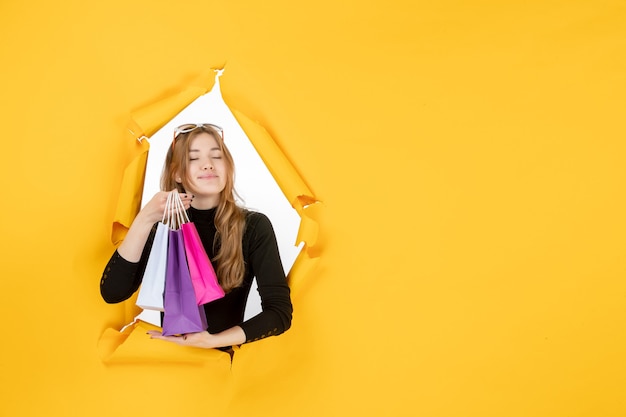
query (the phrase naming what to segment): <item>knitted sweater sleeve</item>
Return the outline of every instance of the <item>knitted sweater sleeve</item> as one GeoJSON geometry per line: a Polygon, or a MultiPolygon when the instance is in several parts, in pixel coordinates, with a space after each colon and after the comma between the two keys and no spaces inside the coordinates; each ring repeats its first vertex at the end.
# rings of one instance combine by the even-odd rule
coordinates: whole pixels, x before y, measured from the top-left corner
{"type": "Polygon", "coordinates": [[[240,325],[246,336],[246,343],[283,333],[290,328],[293,309],[290,297],[290,289],[287,283],[279,253],[274,231],[270,221],[266,216],[260,213],[252,213],[248,225],[249,239],[244,249],[249,251],[247,268],[250,268],[257,280],[258,290],[261,301],[262,312],[246,321],[240,325]]]}
{"type": "Polygon", "coordinates": [[[108,262],[104,270],[100,283],[100,289],[101,295],[105,302],[110,303],[119,303],[129,298],[140,286],[147,261],[152,245],[154,238],[156,227],[153,228],[144,247],[141,258],[138,262],[130,262],[123,258],[116,250],[108,262]]]}

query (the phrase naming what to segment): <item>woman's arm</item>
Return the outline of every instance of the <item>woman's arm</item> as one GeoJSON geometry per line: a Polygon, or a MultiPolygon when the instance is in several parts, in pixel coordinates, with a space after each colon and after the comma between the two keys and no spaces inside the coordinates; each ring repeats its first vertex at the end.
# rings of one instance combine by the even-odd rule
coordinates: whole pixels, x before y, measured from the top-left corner
{"type": "MultiPolygon", "coordinates": [[[[159,192],[151,199],[137,215],[130,227],[125,239],[110,259],[103,273],[100,285],[101,294],[104,300],[109,303],[116,303],[126,300],[137,290],[140,284],[154,234],[154,224],[162,219],[169,192],[159,192]]],[[[180,194],[186,209],[192,200],[190,195],[180,194]]]]}
{"type": "Polygon", "coordinates": [[[206,331],[195,333],[191,333],[180,336],[163,336],[161,332],[157,331],[149,331],[148,333],[152,338],[171,341],[182,345],[203,348],[217,348],[243,344],[246,340],[246,336],[242,328],[238,326],[235,326],[231,328],[216,334],[211,334],[206,331]]]}
{"type": "Polygon", "coordinates": [[[279,253],[274,231],[270,221],[263,213],[249,213],[247,242],[244,242],[244,250],[248,249],[248,266],[256,277],[262,310],[259,314],[240,324],[246,336],[246,343],[281,334],[289,329],[291,324],[293,309],[290,296],[290,289],[287,282],[279,253]]]}

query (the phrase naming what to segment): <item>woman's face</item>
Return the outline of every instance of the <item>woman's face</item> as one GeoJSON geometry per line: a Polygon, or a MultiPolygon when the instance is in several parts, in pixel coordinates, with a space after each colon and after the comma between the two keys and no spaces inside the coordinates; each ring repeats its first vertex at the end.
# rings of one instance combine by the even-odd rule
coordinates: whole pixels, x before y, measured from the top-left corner
{"type": "Polygon", "coordinates": [[[199,209],[205,209],[217,206],[219,202],[220,194],[224,189],[228,175],[225,161],[223,158],[222,152],[215,138],[208,133],[202,132],[191,139],[189,150],[189,161],[187,173],[187,179],[189,191],[195,196],[192,206],[199,209]]]}

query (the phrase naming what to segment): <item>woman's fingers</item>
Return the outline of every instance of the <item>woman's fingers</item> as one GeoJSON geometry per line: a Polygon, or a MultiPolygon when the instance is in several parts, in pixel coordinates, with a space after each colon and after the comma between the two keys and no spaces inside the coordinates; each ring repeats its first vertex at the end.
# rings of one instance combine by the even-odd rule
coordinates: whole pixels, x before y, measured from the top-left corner
{"type": "Polygon", "coordinates": [[[161,332],[152,330],[146,333],[153,339],[157,339],[164,340],[176,343],[182,345],[200,347],[207,347],[207,338],[210,337],[209,333],[206,331],[195,333],[184,334],[179,336],[164,336],[161,332]]]}
{"type": "MultiPolygon", "coordinates": [[[[179,196],[182,202],[185,207],[185,210],[189,208],[194,196],[190,193],[179,193],[179,196]]],[[[168,197],[170,193],[177,192],[176,190],[167,192],[163,191],[156,194],[160,197],[161,206],[162,210],[160,211],[163,213],[166,207],[168,197]]]]}
{"type": "Polygon", "coordinates": [[[157,339],[169,341],[181,344],[183,342],[186,340],[186,335],[178,336],[166,336],[162,335],[162,333],[158,331],[148,331],[147,334],[153,339],[157,339]]]}
{"type": "MultiPolygon", "coordinates": [[[[178,192],[176,191],[160,191],[153,196],[153,197],[142,210],[144,216],[151,224],[161,220],[166,213],[167,204],[168,198],[172,192],[178,192]]],[[[193,195],[190,193],[178,193],[185,209],[185,210],[189,209],[193,200],[193,195]]]]}
{"type": "Polygon", "coordinates": [[[185,208],[185,209],[189,209],[190,206],[194,196],[192,194],[188,193],[183,193],[185,194],[180,194],[181,198],[181,200],[185,208]]]}

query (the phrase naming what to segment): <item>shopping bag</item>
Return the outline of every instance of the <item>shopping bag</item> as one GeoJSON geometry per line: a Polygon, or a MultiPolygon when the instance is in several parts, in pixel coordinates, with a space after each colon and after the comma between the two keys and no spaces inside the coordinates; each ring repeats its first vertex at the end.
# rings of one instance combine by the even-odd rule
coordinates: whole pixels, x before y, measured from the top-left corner
{"type": "Polygon", "coordinates": [[[166,209],[168,216],[168,247],[166,271],[164,304],[163,335],[173,335],[199,332],[207,329],[206,315],[202,306],[198,306],[195,292],[192,282],[186,256],[182,232],[179,227],[184,223],[189,221],[178,193],[174,190],[171,194],[173,203],[166,209]]]}
{"type": "Polygon", "coordinates": [[[137,298],[136,305],[144,309],[163,311],[164,309],[163,301],[166,272],[169,228],[165,223],[158,222],[153,243],[146,265],[141,286],[137,298]]]}
{"type": "Polygon", "coordinates": [[[164,303],[163,334],[170,335],[191,333],[203,331],[208,328],[203,306],[198,306],[189,271],[186,261],[184,245],[181,230],[169,230],[169,240],[167,268],[164,303]]]}
{"type": "Polygon", "coordinates": [[[169,222],[169,215],[172,202],[172,193],[170,193],[167,199],[164,213],[161,222],[157,224],[155,235],[153,242],[143,275],[142,282],[137,299],[136,304],[143,309],[162,311],[164,310],[163,302],[166,271],[169,229],[167,225],[169,222]]]}
{"type": "Polygon", "coordinates": [[[215,271],[201,241],[194,223],[190,222],[181,225],[185,249],[192,283],[195,291],[197,304],[202,305],[223,297],[225,293],[219,284],[215,271]]]}

